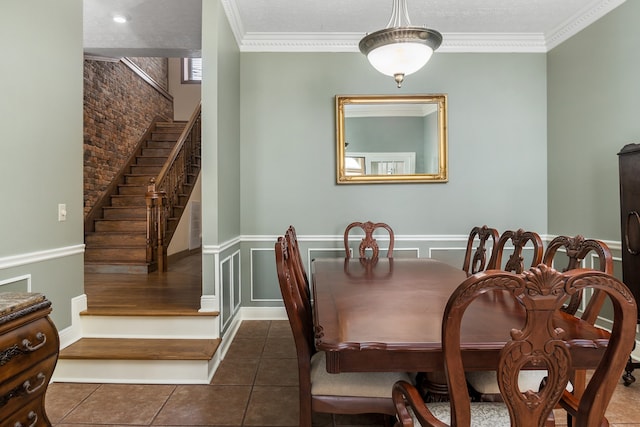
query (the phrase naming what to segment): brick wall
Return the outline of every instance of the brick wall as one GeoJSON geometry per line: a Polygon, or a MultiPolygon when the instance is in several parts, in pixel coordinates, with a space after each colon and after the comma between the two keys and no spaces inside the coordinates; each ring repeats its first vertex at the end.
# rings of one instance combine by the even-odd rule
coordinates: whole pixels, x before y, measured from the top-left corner
{"type": "Polygon", "coordinates": [[[129,59],[142,69],[157,83],[166,90],[168,90],[168,58],[135,57],[130,57],[129,59]]]}
{"type": "MultiPolygon", "coordinates": [[[[85,217],[104,193],[107,187],[126,163],[141,136],[152,121],[158,115],[171,119],[173,115],[172,101],[168,99],[121,62],[110,62],[91,60],[84,60],[84,211],[85,217]]],[[[148,73],[159,85],[166,87],[168,80],[168,60],[164,58],[129,58],[148,73]]]]}

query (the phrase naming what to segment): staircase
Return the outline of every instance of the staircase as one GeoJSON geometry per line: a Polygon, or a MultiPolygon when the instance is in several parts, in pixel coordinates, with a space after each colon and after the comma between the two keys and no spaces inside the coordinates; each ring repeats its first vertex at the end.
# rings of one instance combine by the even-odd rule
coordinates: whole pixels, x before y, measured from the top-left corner
{"type": "MultiPolygon", "coordinates": [[[[110,188],[102,202],[98,203],[88,218],[88,222],[85,226],[85,273],[113,273],[146,274],[157,269],[157,262],[149,261],[148,256],[147,225],[147,209],[145,197],[150,180],[159,174],[185,128],[186,122],[155,122],[145,135],[132,159],[110,188]]],[[[186,204],[197,175],[200,165],[196,164],[196,172],[186,177],[186,182],[182,185],[178,203],[172,206],[167,219],[167,242],[175,229],[186,204]]]]}
{"type": "Polygon", "coordinates": [[[61,382],[166,384],[208,384],[213,376],[220,361],[217,352],[221,340],[214,337],[217,329],[218,313],[196,313],[177,315],[166,315],[158,314],[121,316],[99,315],[92,315],[88,312],[81,315],[83,338],[61,350],[52,381],[61,382]]]}
{"type": "Polygon", "coordinates": [[[80,312],[79,321],[82,338],[61,350],[52,381],[62,382],[152,384],[208,384],[220,360],[220,339],[219,312],[199,312],[202,289],[202,254],[196,253],[170,263],[167,273],[154,272],[147,275],[133,274],[85,274],[84,287],[87,298],[87,308],[80,312]]]}
{"type": "MultiPolygon", "coordinates": [[[[189,264],[167,271],[166,249],[189,199],[201,167],[201,109],[199,105],[188,122],[173,122],[154,120],[138,143],[127,163],[85,219],[85,289],[89,308],[80,313],[81,338],[61,351],[53,377],[53,381],[70,382],[208,384],[219,362],[220,326],[217,312],[199,312],[202,282],[201,275],[201,257],[189,264]]],[[[172,263],[177,266],[184,261],[180,260],[172,263]]]]}

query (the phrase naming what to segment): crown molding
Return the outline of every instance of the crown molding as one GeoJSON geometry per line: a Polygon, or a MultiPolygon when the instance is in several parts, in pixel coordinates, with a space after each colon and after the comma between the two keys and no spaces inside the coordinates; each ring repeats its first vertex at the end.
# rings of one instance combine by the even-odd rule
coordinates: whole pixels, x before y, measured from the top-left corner
{"type": "Polygon", "coordinates": [[[546,35],[547,45],[547,50],[550,50],[557,46],[590,25],[604,16],[625,2],[627,0],[601,0],[593,3],[553,30],[546,35]]]}
{"type": "MultiPolygon", "coordinates": [[[[443,42],[437,53],[545,53],[593,23],[627,0],[594,0],[578,13],[547,34],[539,33],[443,33],[443,42]]],[[[241,52],[359,52],[358,44],[364,33],[322,33],[316,32],[294,33],[259,32],[245,32],[239,13],[234,0],[221,0],[224,9],[241,52]]]]}
{"type": "MultiPolygon", "coordinates": [[[[363,35],[358,33],[246,33],[243,38],[239,49],[243,52],[359,52],[358,44],[363,35]]],[[[515,33],[511,34],[465,33],[443,33],[443,44],[438,48],[438,53],[487,52],[547,52],[544,34],[537,34],[515,33]]]]}

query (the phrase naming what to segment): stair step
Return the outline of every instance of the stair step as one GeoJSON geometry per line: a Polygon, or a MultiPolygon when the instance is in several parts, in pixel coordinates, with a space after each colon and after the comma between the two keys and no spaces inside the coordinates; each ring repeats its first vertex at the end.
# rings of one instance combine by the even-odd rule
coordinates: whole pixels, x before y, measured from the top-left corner
{"type": "Polygon", "coordinates": [[[158,174],[162,168],[162,165],[132,165],[130,168],[130,172],[133,174],[143,174],[158,175],[158,174]]]}
{"type": "Polygon", "coordinates": [[[146,218],[141,220],[130,220],[114,219],[110,220],[106,219],[95,220],[95,231],[98,232],[119,231],[120,232],[130,231],[135,232],[146,231],[146,218]]]}
{"type": "Polygon", "coordinates": [[[220,361],[220,356],[217,352],[221,339],[151,339],[83,338],[61,351],[52,380],[58,382],[110,383],[153,384],[209,384],[220,361]]]}
{"type": "Polygon", "coordinates": [[[105,359],[128,360],[211,360],[220,343],[221,339],[150,339],[128,338],[82,338],[59,352],[59,359],[105,359]]]}
{"type": "Polygon", "coordinates": [[[123,306],[90,308],[80,313],[84,338],[118,338],[173,339],[206,339],[211,338],[217,329],[219,312],[199,312],[192,309],[188,310],[179,308],[165,309],[140,310],[135,302],[131,305],[123,304],[123,306]]]}
{"type": "Polygon", "coordinates": [[[170,122],[165,123],[156,123],[156,127],[153,132],[163,133],[164,132],[172,133],[177,132],[182,132],[186,126],[186,122],[170,122]]]}
{"type": "Polygon", "coordinates": [[[170,153],[172,148],[142,148],[142,155],[146,157],[146,156],[155,157],[163,157],[167,158],[168,157],[170,153]]]}
{"type": "Polygon", "coordinates": [[[103,219],[107,220],[114,219],[129,219],[138,220],[142,219],[146,221],[146,217],[147,211],[146,206],[108,206],[103,208],[103,219]]]}
{"type": "Polygon", "coordinates": [[[124,247],[100,247],[96,248],[90,247],[86,247],[84,258],[86,262],[101,262],[103,263],[115,261],[119,263],[124,263],[123,260],[135,264],[146,263],[146,246],[132,246],[124,247]]]}
{"type": "Polygon", "coordinates": [[[118,184],[118,195],[123,196],[137,195],[141,195],[144,197],[147,191],[148,181],[143,184],[118,184]]]}
{"type": "Polygon", "coordinates": [[[153,141],[170,141],[174,143],[178,140],[183,130],[170,130],[172,131],[165,130],[167,131],[160,132],[156,131],[152,132],[151,139],[153,141]]]}
{"type": "MultiPolygon", "coordinates": [[[[124,174],[126,184],[144,185],[144,186],[148,185],[151,178],[155,178],[156,174],[124,174]]],[[[145,191],[146,193],[146,186],[145,191]]]]}
{"type": "Polygon", "coordinates": [[[111,195],[111,206],[120,206],[124,207],[125,206],[129,207],[138,206],[142,206],[146,208],[146,201],[144,197],[140,197],[143,195],[111,195]]]}
{"type": "Polygon", "coordinates": [[[138,156],[136,159],[136,164],[139,165],[158,165],[163,166],[167,159],[167,157],[159,156],[138,156]]]}
{"type": "MultiPolygon", "coordinates": [[[[151,139],[148,139],[145,144],[145,148],[152,149],[165,149],[172,150],[175,145],[177,141],[178,137],[176,137],[176,139],[172,141],[155,141],[151,139]]],[[[165,156],[159,156],[162,157],[167,157],[165,156]]]]}
{"type": "Polygon", "coordinates": [[[160,121],[156,123],[157,127],[159,128],[163,128],[180,126],[184,127],[187,123],[187,121],[183,120],[169,120],[167,121],[160,121]]]}
{"type": "Polygon", "coordinates": [[[142,246],[146,245],[146,232],[94,232],[86,234],[86,244],[94,248],[110,245],[123,246],[142,245],[142,246]]]}
{"type": "Polygon", "coordinates": [[[154,265],[148,265],[145,261],[145,263],[104,262],[97,262],[99,261],[89,262],[85,261],[84,266],[84,272],[87,273],[112,274],[148,274],[158,269],[154,265]]]}

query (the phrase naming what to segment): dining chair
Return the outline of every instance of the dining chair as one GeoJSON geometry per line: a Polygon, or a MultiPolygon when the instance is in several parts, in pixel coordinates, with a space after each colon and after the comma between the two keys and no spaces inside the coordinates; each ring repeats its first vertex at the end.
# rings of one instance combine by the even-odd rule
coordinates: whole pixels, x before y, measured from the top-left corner
{"type": "Polygon", "coordinates": [[[530,242],[532,249],[532,257],[530,266],[536,266],[542,261],[543,253],[543,241],[536,232],[519,229],[515,231],[509,230],[502,233],[492,251],[487,270],[496,269],[511,272],[520,273],[525,270],[523,252],[530,242]],[[502,263],[502,258],[507,242],[511,242],[513,247],[513,251],[504,265],[502,263]]]}
{"type": "MultiPolygon", "coordinates": [[[[586,239],[579,234],[574,237],[566,236],[557,236],[548,244],[543,257],[542,263],[560,270],[557,264],[565,265],[562,271],[567,271],[582,267],[582,262],[589,254],[594,253],[598,258],[598,270],[613,275],[613,259],[610,249],[604,242],[593,239],[586,239]],[[564,256],[559,255],[564,252],[564,256]]],[[[606,294],[595,288],[582,313],[581,318],[590,324],[594,325],[606,298],[606,294]]],[[[568,303],[560,309],[574,316],[577,312],[583,299],[583,291],[578,291],[571,296],[568,303]]],[[[586,384],[586,370],[575,370],[572,380],[574,394],[579,395],[583,392],[586,384]]]]}
{"type": "Polygon", "coordinates": [[[489,240],[491,240],[491,248],[494,248],[499,238],[499,233],[495,228],[491,228],[484,224],[481,228],[477,226],[472,229],[469,235],[462,269],[467,273],[467,277],[480,271],[484,271],[488,261],[486,245],[489,240]],[[477,246],[473,247],[477,241],[477,246]]]}
{"type": "Polygon", "coordinates": [[[604,272],[580,269],[560,272],[543,263],[520,274],[494,270],[476,274],[465,280],[451,295],[444,310],[442,332],[445,373],[450,394],[449,402],[425,403],[414,386],[402,381],[394,384],[393,397],[400,426],[496,426],[538,427],[552,424],[552,411],[558,403],[572,415],[575,426],[592,427],[608,425],[604,416],[634,342],[637,312],[634,298],[624,283],[604,272]],[[503,402],[471,402],[465,379],[460,340],[462,320],[466,309],[477,298],[489,292],[507,292],[520,302],[526,311],[526,319],[523,325],[513,325],[509,340],[501,350],[498,365],[498,380],[503,402]],[[565,331],[551,326],[566,298],[575,292],[587,288],[598,289],[609,297],[613,306],[614,318],[609,339],[565,339],[565,331]],[[579,399],[566,390],[572,368],[572,353],[578,346],[602,356],[585,391],[579,399]],[[539,390],[522,388],[517,381],[519,372],[528,365],[547,370],[547,383],[539,390]]]}
{"type": "MultiPolygon", "coordinates": [[[[524,264],[523,249],[530,246],[532,250],[530,267],[537,266],[543,259],[543,245],[541,237],[535,232],[519,229],[515,231],[509,230],[502,234],[493,248],[491,257],[487,266],[487,270],[499,270],[521,274],[525,268],[524,264]],[[513,251],[504,265],[502,263],[502,258],[505,247],[510,241],[513,247],[513,251]]],[[[466,374],[468,385],[475,401],[491,401],[502,400],[497,379],[497,371],[470,371],[466,374]]],[[[539,370],[523,370],[519,375],[518,381],[521,388],[538,390],[546,376],[546,372],[539,370]]]]}
{"type": "Polygon", "coordinates": [[[374,232],[379,229],[383,229],[388,232],[389,240],[387,251],[387,258],[393,258],[394,238],[394,233],[391,227],[385,223],[374,223],[370,221],[365,222],[353,222],[347,226],[344,232],[344,238],[345,258],[351,258],[351,252],[349,244],[349,233],[355,228],[360,228],[364,231],[365,235],[362,239],[359,245],[359,254],[360,258],[365,258],[366,256],[367,249],[370,249],[372,253],[371,258],[378,258],[380,248],[376,240],[373,236],[374,232]]]}
{"type": "Polygon", "coordinates": [[[394,383],[400,380],[410,382],[410,375],[401,372],[351,373],[330,374],[326,370],[326,353],[316,351],[314,344],[314,331],[311,313],[307,313],[311,305],[304,302],[304,297],[292,268],[291,254],[285,237],[279,237],[275,245],[276,267],[280,289],[293,335],[297,355],[299,388],[299,427],[312,427],[312,412],[336,414],[353,414],[376,413],[391,416],[395,415],[395,409],[391,397],[391,391],[394,383]]]}

